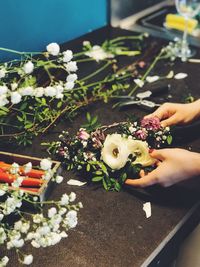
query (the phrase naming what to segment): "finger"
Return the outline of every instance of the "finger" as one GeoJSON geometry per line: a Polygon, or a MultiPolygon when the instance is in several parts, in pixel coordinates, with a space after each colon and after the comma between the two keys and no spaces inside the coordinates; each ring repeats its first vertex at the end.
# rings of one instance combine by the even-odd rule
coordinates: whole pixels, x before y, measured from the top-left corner
{"type": "Polygon", "coordinates": [[[152,185],[157,183],[157,176],[156,176],[154,171],[150,173],[139,179],[127,179],[125,182],[125,184],[137,187],[144,187],[152,185]]]}
{"type": "Polygon", "coordinates": [[[152,150],[152,152],[150,152],[150,156],[153,158],[159,160],[157,161],[162,161],[166,159],[166,151],[167,150],[163,149],[154,150],[156,149],[152,150]]]}
{"type": "Polygon", "coordinates": [[[173,116],[167,119],[162,121],[161,123],[162,127],[165,127],[174,125],[178,123],[178,120],[176,116],[173,116]]]}
{"type": "Polygon", "coordinates": [[[157,110],[150,114],[145,116],[144,118],[158,117],[160,120],[165,119],[167,116],[168,118],[168,112],[166,112],[166,108],[165,108],[162,106],[157,109],[157,110]]]}
{"type": "Polygon", "coordinates": [[[140,170],[140,174],[139,172],[140,177],[144,177],[145,175],[145,174],[144,170],[140,170]]]}
{"type": "Polygon", "coordinates": [[[158,160],[158,161],[155,162],[155,164],[157,167],[160,166],[160,165],[162,162],[158,160]]]}

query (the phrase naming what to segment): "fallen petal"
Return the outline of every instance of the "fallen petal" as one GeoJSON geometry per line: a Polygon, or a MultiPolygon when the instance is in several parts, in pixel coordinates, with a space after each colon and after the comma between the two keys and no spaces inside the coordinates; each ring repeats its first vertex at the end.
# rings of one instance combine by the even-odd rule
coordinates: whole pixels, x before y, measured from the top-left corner
{"type": "Polygon", "coordinates": [[[179,73],[175,75],[174,78],[177,79],[183,79],[187,77],[189,75],[185,73],[179,73]]]}
{"type": "Polygon", "coordinates": [[[159,78],[159,76],[147,76],[146,79],[147,82],[152,83],[158,80],[159,78]]]}
{"type": "Polygon", "coordinates": [[[151,203],[149,202],[147,202],[143,204],[143,210],[144,210],[146,214],[146,218],[152,217],[151,216],[151,203]]]}
{"type": "Polygon", "coordinates": [[[82,182],[78,180],[72,179],[71,179],[68,181],[67,182],[68,185],[81,186],[85,185],[87,182],[82,182]]]}

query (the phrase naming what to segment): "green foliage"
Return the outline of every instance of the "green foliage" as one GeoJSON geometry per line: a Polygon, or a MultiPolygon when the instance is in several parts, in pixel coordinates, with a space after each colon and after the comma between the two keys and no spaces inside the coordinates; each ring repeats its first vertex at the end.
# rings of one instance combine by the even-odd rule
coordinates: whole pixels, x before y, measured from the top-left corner
{"type": "Polygon", "coordinates": [[[90,113],[87,112],[86,114],[86,118],[87,122],[81,126],[81,127],[86,129],[88,132],[92,132],[95,129],[101,126],[99,122],[98,121],[98,116],[96,116],[92,117],[90,113]]]}

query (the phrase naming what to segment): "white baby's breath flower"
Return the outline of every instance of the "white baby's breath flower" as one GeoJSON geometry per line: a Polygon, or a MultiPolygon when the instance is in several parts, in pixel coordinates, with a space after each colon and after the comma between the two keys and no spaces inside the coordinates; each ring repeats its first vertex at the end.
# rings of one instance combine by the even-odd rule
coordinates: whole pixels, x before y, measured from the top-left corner
{"type": "Polygon", "coordinates": [[[4,217],[4,216],[5,215],[0,213],[0,221],[2,221],[4,217]]]}
{"type": "Polygon", "coordinates": [[[42,159],[40,163],[40,166],[42,170],[47,170],[51,169],[52,163],[53,162],[49,159],[44,158],[46,159],[42,159]]]}
{"type": "Polygon", "coordinates": [[[28,265],[30,265],[33,261],[33,257],[30,253],[29,255],[25,255],[23,260],[23,264],[28,265]]]}
{"type": "Polygon", "coordinates": [[[16,104],[20,103],[22,98],[21,94],[20,94],[17,92],[11,92],[11,102],[12,104],[16,104]]]}
{"type": "Polygon", "coordinates": [[[76,72],[78,69],[77,65],[75,61],[71,61],[66,64],[65,65],[66,71],[70,72],[68,73],[72,72],[76,72]]]}
{"type": "Polygon", "coordinates": [[[87,56],[91,58],[92,58],[98,62],[107,58],[113,58],[114,56],[113,54],[106,52],[103,48],[98,45],[94,45],[91,49],[91,50],[88,51],[84,54],[87,56]]]}
{"type": "Polygon", "coordinates": [[[76,227],[77,223],[77,211],[73,210],[70,210],[66,215],[66,219],[65,217],[64,223],[70,227],[71,228],[72,228],[76,227]]]}
{"type": "Polygon", "coordinates": [[[4,194],[7,192],[2,189],[0,189],[0,196],[6,195],[4,194]]]}
{"type": "Polygon", "coordinates": [[[68,90],[72,90],[74,87],[74,82],[67,82],[65,85],[65,89],[68,90]]]}
{"type": "Polygon", "coordinates": [[[6,266],[9,261],[9,258],[6,256],[4,256],[0,261],[0,266],[2,267],[6,266]]]}
{"type": "Polygon", "coordinates": [[[69,196],[67,194],[63,194],[60,201],[60,205],[64,206],[67,205],[68,205],[69,201],[69,196]]]}
{"type": "Polygon", "coordinates": [[[63,176],[57,175],[56,178],[56,183],[60,184],[63,180],[63,176]]]}
{"type": "Polygon", "coordinates": [[[4,78],[6,74],[6,70],[4,69],[0,69],[0,79],[4,78]]]}
{"type": "Polygon", "coordinates": [[[66,82],[75,82],[76,81],[78,77],[77,74],[70,74],[68,75],[66,80],[68,81],[66,82]]]}
{"type": "Polygon", "coordinates": [[[76,198],[76,194],[73,192],[71,192],[69,196],[69,200],[70,202],[74,202],[76,198]]]}
{"type": "Polygon", "coordinates": [[[14,162],[11,166],[10,171],[10,173],[15,174],[17,174],[19,172],[20,168],[19,164],[14,162]]]}
{"type": "Polygon", "coordinates": [[[32,164],[33,163],[29,162],[28,163],[24,165],[24,173],[29,173],[31,171],[32,167],[32,164]]]}
{"type": "Polygon", "coordinates": [[[44,94],[44,88],[42,87],[38,87],[36,88],[35,88],[34,92],[34,96],[39,98],[43,96],[44,94]]]}
{"type": "Polygon", "coordinates": [[[55,207],[53,207],[49,209],[48,212],[48,217],[51,218],[57,213],[57,211],[55,207]]]}
{"type": "Polygon", "coordinates": [[[21,87],[19,91],[22,96],[32,96],[34,92],[34,90],[32,86],[28,86],[23,88],[22,89],[21,87]]]}
{"type": "Polygon", "coordinates": [[[2,107],[8,104],[9,102],[7,98],[6,94],[2,95],[0,97],[0,107],[2,107]]]}
{"type": "Polygon", "coordinates": [[[102,159],[111,169],[115,170],[120,169],[125,166],[126,163],[128,159],[129,153],[129,151],[127,147],[127,142],[125,138],[124,138],[119,134],[110,134],[112,135],[107,135],[107,136],[103,145],[103,148],[101,152],[102,159]]]}
{"type": "Polygon", "coordinates": [[[90,41],[85,40],[84,42],[83,40],[83,46],[86,46],[91,45],[90,41]]]}
{"type": "Polygon", "coordinates": [[[59,54],[60,50],[60,46],[56,43],[50,43],[50,44],[46,46],[48,47],[46,47],[48,52],[50,52],[48,53],[54,56],[57,56],[59,54]]]}
{"type": "Polygon", "coordinates": [[[14,83],[11,84],[11,90],[13,91],[17,89],[18,85],[15,81],[14,83]]]}
{"type": "Polygon", "coordinates": [[[56,92],[57,94],[56,90],[57,89],[51,86],[49,86],[45,88],[44,87],[44,92],[45,96],[49,97],[53,97],[56,96],[56,92]]]}
{"type": "Polygon", "coordinates": [[[71,50],[67,50],[63,52],[63,62],[67,63],[68,62],[72,60],[73,56],[73,52],[71,50]]]}
{"type": "Polygon", "coordinates": [[[43,214],[34,214],[33,217],[33,222],[37,224],[41,223],[42,222],[44,218],[43,214]]]}
{"type": "Polygon", "coordinates": [[[23,69],[26,74],[29,74],[33,72],[34,68],[34,64],[30,61],[28,61],[28,62],[24,64],[23,69]]]}
{"type": "Polygon", "coordinates": [[[1,86],[0,87],[0,96],[7,93],[8,91],[8,87],[5,85],[1,86]]]}
{"type": "Polygon", "coordinates": [[[144,86],[144,81],[143,81],[140,79],[134,79],[134,81],[136,84],[137,85],[141,88],[144,86]]]}
{"type": "Polygon", "coordinates": [[[17,177],[17,179],[15,179],[13,183],[11,185],[16,188],[19,188],[21,185],[23,181],[23,177],[17,177]]]}

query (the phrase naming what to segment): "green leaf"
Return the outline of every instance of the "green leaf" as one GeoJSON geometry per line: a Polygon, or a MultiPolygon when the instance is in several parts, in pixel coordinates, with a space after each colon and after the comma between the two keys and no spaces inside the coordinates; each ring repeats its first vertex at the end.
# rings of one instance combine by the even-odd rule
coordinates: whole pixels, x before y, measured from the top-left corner
{"type": "Polygon", "coordinates": [[[9,111],[9,109],[5,107],[1,107],[0,110],[2,110],[8,113],[9,111]]]}
{"type": "Polygon", "coordinates": [[[117,181],[115,185],[115,190],[118,191],[120,191],[121,187],[121,186],[117,181]]]}
{"type": "Polygon", "coordinates": [[[90,164],[87,164],[86,169],[88,173],[90,170],[90,166],[91,168],[90,164]]]}
{"type": "Polygon", "coordinates": [[[62,101],[59,101],[57,104],[57,108],[61,108],[62,104],[62,101]]]}
{"type": "Polygon", "coordinates": [[[102,171],[96,171],[96,173],[95,171],[96,175],[102,175],[102,171]]]}
{"type": "Polygon", "coordinates": [[[103,186],[106,191],[108,191],[108,186],[104,178],[102,181],[103,182],[103,186]]]}
{"type": "Polygon", "coordinates": [[[23,122],[23,118],[19,116],[17,116],[18,121],[23,122]]]}
{"type": "Polygon", "coordinates": [[[172,142],[172,136],[170,134],[167,138],[167,143],[170,145],[172,142]]]}
{"type": "Polygon", "coordinates": [[[122,182],[124,182],[127,178],[127,173],[123,173],[120,178],[121,178],[122,182]]]}
{"type": "Polygon", "coordinates": [[[86,117],[89,123],[91,120],[91,116],[89,112],[87,112],[86,117]]]}
{"type": "Polygon", "coordinates": [[[92,178],[93,183],[94,182],[98,182],[102,180],[104,178],[101,176],[96,176],[92,178]]]}
{"type": "Polygon", "coordinates": [[[25,102],[20,106],[20,110],[25,110],[27,107],[28,104],[29,103],[25,102]]]}

